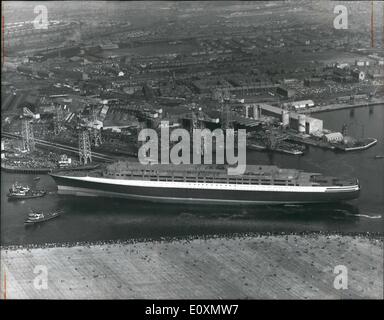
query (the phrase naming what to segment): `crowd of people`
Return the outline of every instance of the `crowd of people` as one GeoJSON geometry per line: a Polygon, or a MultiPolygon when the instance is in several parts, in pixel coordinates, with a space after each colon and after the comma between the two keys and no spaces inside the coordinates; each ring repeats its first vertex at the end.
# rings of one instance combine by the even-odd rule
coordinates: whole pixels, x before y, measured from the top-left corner
{"type": "Polygon", "coordinates": [[[304,231],[302,232],[261,232],[255,233],[251,232],[243,233],[218,234],[196,235],[173,237],[143,238],[120,240],[109,240],[87,241],[80,241],[72,242],[31,244],[2,246],[1,250],[38,249],[65,247],[82,247],[89,248],[92,246],[101,246],[124,245],[143,243],[150,244],[179,241],[187,244],[195,240],[207,241],[213,239],[223,239],[227,240],[234,239],[258,238],[281,237],[288,241],[289,236],[312,238],[322,237],[326,236],[328,240],[335,236],[338,237],[349,236],[355,239],[358,238],[367,238],[374,242],[380,241],[384,240],[383,235],[379,233],[366,232],[356,233],[353,232],[349,233],[314,231],[309,232],[304,231]]]}

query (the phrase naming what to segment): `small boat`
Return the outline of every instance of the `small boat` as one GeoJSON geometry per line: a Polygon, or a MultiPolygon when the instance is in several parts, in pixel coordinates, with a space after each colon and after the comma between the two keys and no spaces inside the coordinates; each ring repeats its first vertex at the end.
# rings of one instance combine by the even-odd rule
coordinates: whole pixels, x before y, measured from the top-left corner
{"type": "Polygon", "coordinates": [[[378,159],[384,158],[384,155],[377,155],[373,158],[378,159]]]}
{"type": "Polygon", "coordinates": [[[30,188],[29,186],[24,186],[20,184],[16,181],[9,190],[10,192],[11,193],[19,191],[23,192],[27,192],[31,189],[30,188]]]}
{"type": "Polygon", "coordinates": [[[9,190],[9,194],[7,194],[7,196],[10,200],[25,199],[35,198],[44,196],[47,192],[44,190],[32,190],[29,186],[25,186],[19,185],[16,181],[9,190]]]}
{"type": "Polygon", "coordinates": [[[45,196],[47,193],[46,191],[42,190],[27,190],[29,191],[24,191],[10,192],[7,196],[9,200],[19,200],[36,198],[45,196]]]}
{"type": "Polygon", "coordinates": [[[50,213],[44,213],[39,211],[33,210],[31,210],[31,211],[28,215],[27,219],[23,222],[27,225],[43,222],[50,220],[59,216],[60,216],[60,212],[59,211],[55,211],[50,213]]]}
{"type": "Polygon", "coordinates": [[[37,181],[41,180],[40,179],[40,177],[36,177],[32,180],[37,181]]]}

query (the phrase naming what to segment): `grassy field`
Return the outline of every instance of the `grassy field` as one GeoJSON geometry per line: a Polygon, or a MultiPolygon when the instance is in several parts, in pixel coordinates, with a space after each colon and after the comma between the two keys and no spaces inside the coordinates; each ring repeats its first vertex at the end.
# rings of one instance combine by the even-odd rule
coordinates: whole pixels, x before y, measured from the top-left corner
{"type": "Polygon", "coordinates": [[[383,239],[371,239],[364,237],[314,235],[302,236],[295,235],[279,236],[263,236],[254,237],[248,236],[240,237],[129,243],[121,243],[84,246],[39,248],[33,249],[1,249],[1,297],[8,299],[28,298],[49,299],[90,299],[177,298],[186,299],[190,298],[281,299],[330,299],[383,298],[383,239]],[[334,268],[338,265],[345,265],[348,271],[348,288],[339,290],[334,289],[334,268]],[[35,274],[33,269],[38,265],[46,266],[48,271],[48,288],[39,290],[34,287],[35,274]]]}

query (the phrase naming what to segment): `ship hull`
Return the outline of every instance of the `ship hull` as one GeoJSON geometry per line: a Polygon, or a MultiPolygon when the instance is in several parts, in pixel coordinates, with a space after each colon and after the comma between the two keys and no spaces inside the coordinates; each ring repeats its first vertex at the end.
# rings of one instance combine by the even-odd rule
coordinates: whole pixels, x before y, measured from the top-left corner
{"type": "Polygon", "coordinates": [[[46,192],[41,192],[41,193],[30,195],[22,195],[8,194],[7,196],[9,201],[10,200],[21,200],[37,198],[42,197],[46,195],[46,192]]]}
{"type": "Polygon", "coordinates": [[[262,204],[274,204],[317,203],[337,202],[351,200],[357,198],[359,194],[359,186],[352,186],[348,188],[303,187],[273,186],[262,186],[240,185],[240,186],[196,184],[188,183],[121,180],[83,177],[85,178],[52,175],[58,187],[58,193],[61,194],[83,196],[113,197],[158,202],[220,204],[247,204],[251,205],[262,204]]]}
{"type": "Polygon", "coordinates": [[[36,220],[27,219],[24,223],[26,225],[31,225],[44,222],[55,218],[59,217],[59,213],[55,212],[57,213],[54,213],[44,218],[36,220]]]}

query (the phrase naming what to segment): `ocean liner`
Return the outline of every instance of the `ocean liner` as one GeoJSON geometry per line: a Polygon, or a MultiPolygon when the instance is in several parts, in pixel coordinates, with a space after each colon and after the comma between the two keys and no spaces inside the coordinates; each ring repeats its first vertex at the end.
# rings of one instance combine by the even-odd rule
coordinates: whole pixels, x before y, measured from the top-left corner
{"type": "Polygon", "coordinates": [[[358,180],[353,178],[340,178],[324,176],[317,173],[311,173],[293,169],[281,169],[276,166],[254,165],[248,165],[244,174],[240,176],[227,175],[227,165],[142,165],[138,163],[118,162],[88,173],[71,171],[55,172],[51,174],[57,185],[59,194],[68,194],[82,196],[102,196],[144,200],[156,202],[200,203],[213,204],[274,204],[315,203],[336,202],[350,200],[358,197],[360,189],[358,180]]]}

